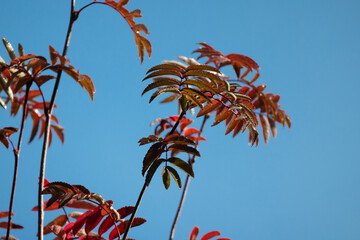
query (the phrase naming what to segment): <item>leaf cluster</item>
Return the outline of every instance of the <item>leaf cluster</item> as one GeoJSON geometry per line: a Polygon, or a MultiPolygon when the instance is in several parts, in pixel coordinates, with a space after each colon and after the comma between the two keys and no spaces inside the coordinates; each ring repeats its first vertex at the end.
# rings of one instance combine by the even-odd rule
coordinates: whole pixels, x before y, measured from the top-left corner
{"type": "MultiPolygon", "coordinates": [[[[54,182],[50,183],[46,181],[42,194],[51,194],[51,198],[45,202],[46,206],[46,211],[59,209],[65,207],[83,209],[88,210],[84,213],[78,212],[73,212],[68,215],[60,215],[47,224],[44,228],[44,234],[54,233],[58,237],[55,239],[61,239],[66,240],[70,239],[95,240],[106,239],[102,236],[111,229],[108,239],[111,240],[119,237],[124,233],[129,220],[123,219],[133,213],[134,207],[128,206],[115,210],[112,206],[114,202],[110,200],[106,201],[100,194],[92,193],[82,185],[73,185],[63,182],[54,182]],[[93,232],[92,230],[99,226],[97,233],[93,232]],[[68,218],[74,218],[75,222],[70,222],[68,218]]],[[[135,218],[135,219],[131,226],[132,227],[138,226],[146,222],[146,220],[142,218],[135,218]]],[[[36,211],[38,207],[34,207],[33,210],[36,211]]]]}
{"type": "MultiPolygon", "coordinates": [[[[218,231],[212,231],[207,233],[200,238],[200,240],[208,240],[213,238],[217,236],[219,236],[222,234],[218,231]]],[[[199,234],[199,229],[196,225],[192,230],[190,234],[189,240],[196,240],[199,234]]],[[[232,239],[226,238],[218,238],[215,240],[230,240],[232,239]]]]}
{"type": "MultiPolygon", "coordinates": [[[[89,76],[81,74],[71,65],[69,60],[59,54],[53,47],[49,46],[50,62],[47,61],[45,57],[32,54],[27,54],[26,55],[20,43],[18,47],[18,57],[10,43],[3,37],[3,42],[11,61],[7,64],[0,56],[0,94],[5,91],[6,97],[0,96],[0,105],[6,109],[7,102],[11,102],[10,116],[16,116],[23,105],[27,96],[26,113],[26,117],[30,116],[33,123],[29,142],[33,141],[39,131],[39,139],[43,136],[45,130],[46,114],[49,108],[50,102],[46,101],[41,89],[42,85],[51,80],[57,78],[52,75],[44,74],[47,69],[57,74],[59,71],[63,71],[76,81],[81,87],[85,88],[92,100],[95,89],[91,79],[89,76]],[[34,83],[38,89],[31,90],[29,89],[34,83]],[[23,89],[26,85],[27,90],[23,89]]],[[[64,143],[64,128],[60,125],[58,120],[55,115],[51,115],[51,129],[49,137],[49,145],[51,145],[53,132],[57,135],[61,142],[64,143]]]]}
{"type": "Polygon", "coordinates": [[[2,129],[0,129],[0,142],[7,148],[9,148],[9,141],[10,141],[9,139],[12,134],[18,131],[18,129],[17,128],[9,127],[5,127],[2,129]]]}
{"type": "MultiPolygon", "coordinates": [[[[10,229],[23,229],[24,227],[18,224],[16,224],[12,222],[10,224],[10,229]]],[[[1,221],[0,224],[0,228],[7,229],[8,225],[8,221],[1,221]]],[[[4,218],[9,216],[9,212],[7,211],[3,211],[1,212],[0,213],[0,218],[4,218]]],[[[16,240],[16,238],[12,236],[9,236],[9,240],[16,240]]],[[[5,239],[6,237],[7,236],[2,236],[0,239],[5,239]]],[[[14,216],[13,212],[12,214],[11,212],[11,216],[14,216]]]]}
{"type": "Polygon", "coordinates": [[[145,181],[147,185],[149,185],[154,174],[161,164],[166,163],[162,169],[162,178],[165,188],[168,189],[170,185],[170,174],[173,178],[180,189],[182,185],[181,179],[177,171],[173,167],[169,166],[169,163],[193,177],[194,177],[194,173],[191,164],[176,156],[178,153],[183,152],[189,154],[189,159],[193,156],[200,156],[200,154],[196,148],[196,141],[203,140],[191,135],[200,132],[194,128],[186,128],[191,122],[184,118],[181,120],[180,131],[174,131],[170,134],[168,134],[163,138],[158,135],[167,129],[174,128],[173,123],[178,120],[177,115],[166,119],[156,119],[153,124],[158,123],[158,125],[155,129],[155,135],[148,136],[139,140],[140,145],[143,145],[153,143],[145,155],[143,162],[142,175],[146,174],[145,181]]]}
{"type": "Polygon", "coordinates": [[[201,54],[197,59],[207,58],[206,64],[201,64],[194,59],[183,57],[179,57],[185,64],[175,61],[165,61],[164,63],[151,68],[144,79],[152,79],[153,81],[144,89],[143,94],[153,89],[157,89],[150,98],[150,102],[159,96],[164,93],[171,93],[171,95],[164,99],[161,103],[171,102],[177,100],[182,110],[186,112],[189,109],[199,108],[197,117],[203,116],[207,114],[215,113],[215,119],[213,126],[223,122],[227,126],[225,134],[233,133],[233,137],[242,132],[248,129],[249,133],[249,142],[251,145],[258,144],[258,135],[257,127],[261,125],[265,142],[268,143],[270,129],[274,137],[276,136],[276,122],[285,125],[291,126],[291,119],[280,107],[278,103],[280,96],[270,93],[263,93],[266,86],[264,84],[257,86],[253,84],[259,78],[259,65],[252,59],[244,55],[238,54],[232,54],[224,55],[219,51],[204,43],[200,43],[201,47],[193,52],[201,54]],[[230,81],[230,77],[221,72],[221,68],[228,65],[232,66],[238,79],[230,81]],[[251,80],[245,79],[254,69],[255,73],[251,80]],[[244,74],[240,72],[245,69],[244,74]],[[212,63],[214,66],[207,65],[212,63]]]}
{"type": "Polygon", "coordinates": [[[118,2],[114,0],[106,0],[103,2],[96,2],[98,3],[102,3],[111,7],[121,14],[128,24],[133,32],[135,38],[135,42],[137,46],[138,50],[138,55],[141,60],[141,64],[143,62],[145,54],[145,50],[150,59],[150,57],[152,52],[152,47],[150,42],[146,37],[141,35],[141,32],[147,35],[149,35],[149,33],[148,29],[145,24],[136,24],[134,18],[140,18],[142,17],[140,9],[136,9],[132,11],[127,10],[124,6],[128,4],[129,0],[119,0],[118,2]]]}

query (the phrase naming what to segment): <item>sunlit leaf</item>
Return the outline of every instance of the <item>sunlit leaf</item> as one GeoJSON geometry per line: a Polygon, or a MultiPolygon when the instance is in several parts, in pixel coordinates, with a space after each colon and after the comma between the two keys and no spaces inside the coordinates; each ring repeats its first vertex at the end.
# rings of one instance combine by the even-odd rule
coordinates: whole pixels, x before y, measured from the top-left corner
{"type": "MultiPolygon", "coordinates": [[[[124,233],[128,223],[129,223],[129,220],[127,220],[117,225],[117,228],[120,234],[122,234],[124,233]]],[[[132,224],[131,223],[131,227],[135,227],[141,225],[146,222],[146,220],[142,218],[134,218],[134,220],[132,224]]],[[[118,237],[118,234],[116,228],[115,228],[110,232],[109,236],[109,240],[112,240],[118,237]]]]}
{"type": "MultiPolygon", "coordinates": [[[[23,229],[24,227],[20,225],[16,224],[12,222],[10,224],[10,229],[23,229]]],[[[7,229],[8,225],[8,222],[0,222],[0,228],[2,228],[7,229]]]]}
{"type": "MultiPolygon", "coordinates": [[[[146,76],[143,80],[143,81],[147,79],[159,76],[164,76],[169,75],[176,76],[180,78],[182,78],[182,74],[179,71],[167,69],[160,69],[162,70],[157,70],[159,71],[152,72],[146,76]]],[[[175,67],[174,65],[173,67],[175,67]]]]}
{"type": "Polygon", "coordinates": [[[203,89],[212,93],[213,94],[217,94],[217,90],[213,88],[213,87],[206,83],[202,81],[198,80],[192,80],[191,79],[184,81],[183,84],[186,84],[195,86],[199,88],[199,89],[203,89]]]}
{"type": "Polygon", "coordinates": [[[190,236],[189,240],[196,240],[197,237],[199,233],[199,229],[196,225],[192,230],[190,234],[190,236]]]}
{"type": "Polygon", "coordinates": [[[220,78],[216,75],[212,73],[204,71],[196,70],[190,70],[185,73],[185,76],[192,76],[205,77],[211,81],[217,88],[218,86],[218,82],[221,82],[220,78]]]}
{"type": "Polygon", "coordinates": [[[178,85],[179,83],[179,81],[173,78],[163,78],[163,79],[156,81],[150,84],[146,87],[142,93],[143,96],[146,92],[147,92],[155,88],[157,88],[163,86],[174,85],[178,85]]]}
{"type": "Polygon", "coordinates": [[[12,59],[10,60],[16,59],[16,54],[14,50],[14,49],[11,44],[7,39],[3,38],[2,39],[3,43],[9,56],[12,59]]]}
{"type": "Polygon", "coordinates": [[[169,166],[166,166],[166,168],[170,173],[173,178],[177,184],[180,189],[182,185],[181,180],[179,175],[175,169],[169,166]]]}
{"type": "Polygon", "coordinates": [[[156,98],[161,95],[161,94],[166,93],[168,92],[181,94],[181,93],[178,88],[178,86],[173,86],[169,87],[160,88],[156,91],[154,92],[149,101],[150,104],[155,98],[156,98]]]}
{"type": "Polygon", "coordinates": [[[67,221],[67,219],[68,219],[66,215],[61,215],[57,217],[50,222],[45,226],[44,225],[43,234],[45,235],[51,233],[52,231],[50,227],[54,225],[64,226],[67,221]]]}

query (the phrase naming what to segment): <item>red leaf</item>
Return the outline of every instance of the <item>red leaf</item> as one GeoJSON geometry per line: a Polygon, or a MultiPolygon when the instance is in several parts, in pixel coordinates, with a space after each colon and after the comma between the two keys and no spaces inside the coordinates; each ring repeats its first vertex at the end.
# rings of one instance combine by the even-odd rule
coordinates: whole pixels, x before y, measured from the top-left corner
{"type": "Polygon", "coordinates": [[[194,128],[187,128],[189,129],[185,129],[184,134],[185,137],[198,133],[200,133],[200,131],[198,129],[194,128]]]}
{"type": "Polygon", "coordinates": [[[190,234],[189,240],[196,240],[197,237],[199,233],[199,229],[196,225],[192,230],[190,234]]]}
{"type": "MultiPolygon", "coordinates": [[[[23,226],[13,223],[10,224],[10,229],[23,229],[23,226]]],[[[8,223],[9,222],[0,222],[0,228],[2,228],[7,229],[8,223]]]]}
{"type": "MultiPolygon", "coordinates": [[[[101,224],[99,228],[98,234],[101,236],[104,233],[110,229],[113,224],[112,216],[109,215],[101,224]]],[[[133,213],[134,209],[135,208],[131,206],[128,206],[121,208],[116,211],[120,214],[120,218],[122,218],[122,219],[126,217],[132,213],[133,213]]]]}
{"type": "MultiPolygon", "coordinates": [[[[2,211],[4,212],[0,212],[0,218],[8,217],[9,213],[8,211],[2,211]]],[[[14,216],[13,212],[11,215],[14,216]]]]}
{"type": "Polygon", "coordinates": [[[211,232],[210,232],[204,235],[200,240],[209,240],[209,239],[214,237],[217,236],[221,235],[222,234],[218,231],[213,231],[211,232]]]}
{"type": "Polygon", "coordinates": [[[101,213],[102,208],[99,206],[95,209],[94,209],[88,218],[87,222],[86,220],[85,231],[87,234],[98,225],[104,216],[101,213]]]}
{"type": "Polygon", "coordinates": [[[127,207],[123,207],[117,210],[120,215],[121,218],[124,218],[133,213],[133,212],[135,208],[132,206],[125,206],[127,207]]]}
{"type": "MultiPolygon", "coordinates": [[[[124,233],[126,228],[129,221],[130,220],[126,220],[118,225],[117,228],[120,234],[120,235],[124,233]]],[[[131,227],[135,227],[140,225],[146,222],[146,220],[142,218],[134,218],[134,220],[131,226],[131,227]]],[[[110,232],[109,236],[109,240],[112,240],[118,237],[118,234],[116,228],[115,228],[110,232]]]]}
{"type": "Polygon", "coordinates": [[[92,210],[89,210],[87,211],[80,216],[74,223],[74,225],[68,230],[73,232],[71,233],[75,235],[82,227],[86,222],[87,221],[89,216],[92,214],[92,210]]]}

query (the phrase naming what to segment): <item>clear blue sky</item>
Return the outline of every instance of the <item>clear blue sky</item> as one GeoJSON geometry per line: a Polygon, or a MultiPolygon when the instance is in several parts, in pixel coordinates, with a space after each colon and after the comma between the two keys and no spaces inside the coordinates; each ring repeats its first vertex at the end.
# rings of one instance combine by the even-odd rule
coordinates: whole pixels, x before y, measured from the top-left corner
{"type": "MultiPolygon", "coordinates": [[[[358,110],[360,83],[359,75],[360,53],[360,3],[354,0],[311,0],[205,1],[160,1],[130,0],[129,9],[141,8],[144,17],[139,22],[147,24],[150,32],[149,38],[153,45],[153,57],[140,65],[132,33],[122,17],[110,8],[103,6],[94,6],[84,11],[75,24],[68,55],[73,65],[92,77],[97,91],[92,105],[85,91],[67,77],[62,78],[55,112],[65,129],[65,145],[55,139],[48,154],[46,177],[51,181],[63,181],[75,184],[81,184],[115,202],[115,207],[134,205],[143,183],[141,174],[142,160],[148,147],[138,147],[137,140],[152,133],[149,123],[156,118],[177,114],[175,105],[148,104],[148,95],[141,97],[141,92],[146,85],[140,81],[148,69],[166,59],[174,59],[180,55],[191,56],[197,42],[206,42],[225,53],[240,53],[252,57],[261,66],[261,77],[257,82],[268,84],[267,90],[281,95],[280,103],[292,118],[292,130],[279,128],[277,139],[271,139],[268,145],[260,143],[258,147],[248,147],[246,134],[234,139],[224,135],[224,126],[207,127],[204,134],[208,141],[200,144],[201,158],[197,161],[184,209],[176,233],[176,239],[187,239],[192,227],[198,225],[202,234],[216,229],[222,232],[222,236],[234,239],[259,240],[275,239],[280,240],[354,240],[360,237],[360,158],[356,149],[359,145],[359,128],[360,114],[358,110]]],[[[46,1],[2,0],[0,11],[0,36],[5,37],[14,44],[21,42],[26,52],[48,56],[48,44],[61,51],[66,32],[70,1],[61,0],[46,1]]],[[[27,121],[24,144],[21,154],[18,184],[14,209],[14,222],[25,226],[25,230],[13,230],[13,234],[21,239],[35,239],[37,214],[29,210],[36,205],[37,180],[41,150],[41,140],[28,145],[31,123],[27,121]]],[[[173,182],[169,190],[165,191],[158,172],[147,191],[137,215],[148,220],[146,224],[130,232],[130,236],[139,240],[167,239],[181,192],[173,182]]],[[[7,211],[13,167],[12,152],[0,147],[0,211],[7,211]]],[[[0,110],[0,126],[19,126],[20,117],[9,119],[9,111],[0,110]]],[[[46,223],[50,220],[59,213],[46,214],[46,223]]],[[[89,2],[78,0],[77,8],[89,2]]],[[[6,51],[0,46],[0,55],[5,57],[6,51]]],[[[5,230],[0,230],[0,235],[5,234],[5,230]]]]}

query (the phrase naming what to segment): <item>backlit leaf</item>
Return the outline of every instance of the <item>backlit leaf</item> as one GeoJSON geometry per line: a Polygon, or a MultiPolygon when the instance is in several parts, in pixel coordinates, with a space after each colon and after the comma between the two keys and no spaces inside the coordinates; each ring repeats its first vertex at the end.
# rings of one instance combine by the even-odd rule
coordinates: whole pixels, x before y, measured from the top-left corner
{"type": "Polygon", "coordinates": [[[64,215],[61,215],[57,217],[46,225],[43,230],[44,235],[48,234],[52,232],[50,227],[54,225],[64,226],[67,221],[67,216],[63,214],[64,215]]]}
{"type": "Polygon", "coordinates": [[[156,81],[150,84],[146,87],[142,93],[142,95],[143,95],[147,92],[155,88],[163,86],[174,85],[178,85],[179,83],[179,81],[173,78],[163,78],[163,79],[156,81]]]}
{"type": "MultiPolygon", "coordinates": [[[[129,220],[127,220],[117,225],[117,228],[120,234],[122,234],[124,233],[128,223],[129,223],[129,220]]],[[[146,222],[146,220],[142,218],[134,218],[134,220],[132,224],[131,223],[131,227],[135,227],[141,225],[146,222]]],[[[109,240],[112,240],[118,237],[117,231],[115,227],[110,233],[109,236],[109,240]]]]}
{"type": "Polygon", "coordinates": [[[259,116],[262,129],[263,133],[263,135],[265,143],[268,143],[269,138],[270,134],[270,129],[269,131],[270,125],[268,121],[268,118],[265,116],[261,114],[259,116]]]}
{"type": "MultiPolygon", "coordinates": [[[[20,225],[16,224],[12,222],[10,224],[10,229],[23,229],[24,227],[20,225]]],[[[7,229],[8,223],[9,222],[7,222],[3,221],[5,222],[0,222],[0,228],[2,228],[7,229]]]]}
{"type": "Polygon", "coordinates": [[[211,112],[223,104],[219,101],[214,99],[214,100],[211,101],[213,102],[206,104],[208,105],[205,105],[203,109],[198,112],[197,117],[199,117],[207,114],[211,112]]]}
{"type": "MultiPolygon", "coordinates": [[[[9,216],[9,212],[7,211],[3,211],[1,212],[0,213],[0,218],[4,218],[9,216]]],[[[14,216],[13,212],[11,215],[12,216],[14,216]]]]}
{"type": "Polygon", "coordinates": [[[193,70],[204,70],[213,71],[219,73],[221,72],[218,69],[213,67],[209,65],[203,64],[205,65],[199,64],[201,65],[192,65],[188,66],[186,70],[188,71],[193,70]]]}
{"type": "Polygon", "coordinates": [[[163,183],[165,188],[168,189],[170,185],[170,176],[168,171],[165,165],[162,170],[162,175],[163,183]]]}
{"type": "Polygon", "coordinates": [[[199,229],[196,225],[192,230],[190,234],[190,236],[189,240],[196,240],[197,237],[199,233],[199,229]]]}
{"type": "Polygon", "coordinates": [[[180,189],[182,185],[181,180],[179,175],[175,169],[169,166],[166,166],[166,168],[170,173],[173,178],[177,184],[180,189]]]}
{"type": "Polygon", "coordinates": [[[200,157],[200,153],[195,148],[180,144],[173,144],[168,147],[168,150],[174,150],[182,152],[184,152],[200,157]]]}
{"type": "Polygon", "coordinates": [[[205,77],[211,81],[217,88],[218,86],[218,82],[221,82],[220,78],[216,75],[209,72],[197,70],[191,70],[187,72],[186,71],[185,76],[192,76],[205,77]]]}
{"type": "Polygon", "coordinates": [[[203,89],[212,93],[213,94],[217,94],[217,90],[213,88],[213,87],[206,83],[202,81],[198,80],[192,80],[191,79],[184,81],[183,84],[186,84],[195,86],[199,88],[199,89],[203,89]]]}
{"type": "Polygon", "coordinates": [[[216,236],[220,236],[222,234],[218,231],[212,231],[210,232],[209,232],[199,239],[202,240],[208,240],[216,236]]]}
{"type": "MultiPolygon", "coordinates": [[[[182,78],[182,74],[179,71],[167,69],[162,69],[154,72],[152,72],[146,76],[143,80],[143,81],[147,79],[159,76],[164,76],[169,75],[176,76],[180,78],[182,78]]],[[[175,67],[174,65],[173,67],[175,67]]]]}
{"type": "Polygon", "coordinates": [[[183,88],[182,91],[186,91],[184,92],[191,94],[195,96],[199,96],[197,97],[204,99],[204,101],[211,102],[211,99],[206,95],[202,92],[196,89],[192,88],[183,88]]]}
{"type": "Polygon", "coordinates": [[[16,59],[16,54],[14,50],[14,49],[11,44],[7,39],[3,38],[2,39],[3,43],[9,56],[12,59],[10,60],[16,59]]]}
{"type": "Polygon", "coordinates": [[[182,170],[189,175],[193,177],[194,177],[194,173],[192,167],[186,162],[179,158],[175,157],[172,157],[168,159],[168,162],[172,163],[175,166],[182,170]]]}
{"type": "Polygon", "coordinates": [[[154,174],[159,166],[160,166],[162,162],[163,164],[164,159],[158,159],[154,161],[151,165],[148,171],[147,172],[145,180],[145,184],[146,183],[148,187],[150,183],[154,174]]]}
{"type": "Polygon", "coordinates": [[[150,104],[155,98],[156,98],[161,95],[161,94],[166,93],[168,92],[181,94],[181,93],[178,88],[178,86],[173,86],[175,87],[167,87],[161,88],[154,92],[149,101],[150,104]]]}
{"type": "Polygon", "coordinates": [[[159,70],[173,70],[177,72],[185,72],[185,69],[179,66],[171,64],[159,64],[161,65],[157,65],[149,69],[146,74],[150,74],[148,73],[153,72],[159,70]]]}
{"type": "Polygon", "coordinates": [[[152,163],[154,161],[163,153],[164,149],[163,148],[164,144],[163,142],[160,142],[153,144],[149,149],[147,153],[144,158],[143,162],[142,175],[144,176],[145,173],[152,163]]]}

